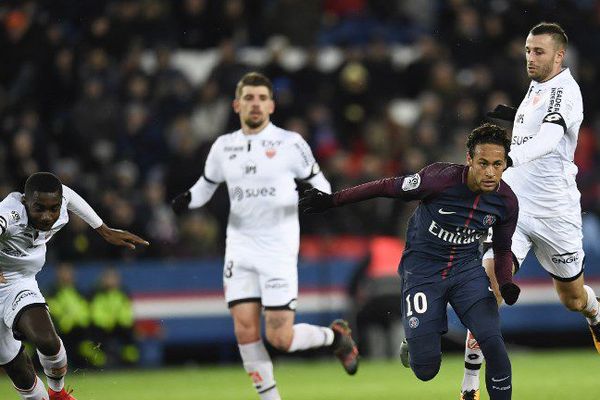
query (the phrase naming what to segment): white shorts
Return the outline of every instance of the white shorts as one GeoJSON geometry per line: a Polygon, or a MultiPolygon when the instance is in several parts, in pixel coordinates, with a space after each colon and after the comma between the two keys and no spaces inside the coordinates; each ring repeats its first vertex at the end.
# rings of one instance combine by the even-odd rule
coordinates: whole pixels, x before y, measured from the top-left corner
{"type": "Polygon", "coordinates": [[[264,307],[270,309],[286,309],[295,310],[298,291],[297,258],[288,257],[244,255],[226,250],[224,267],[223,282],[225,297],[229,307],[239,303],[251,301],[261,302],[264,307]]]}
{"type": "Polygon", "coordinates": [[[0,284],[0,314],[3,318],[0,322],[0,365],[3,365],[13,360],[17,355],[21,347],[21,341],[14,338],[13,329],[13,324],[15,319],[24,308],[34,304],[46,304],[45,299],[41,293],[34,277],[27,277],[20,280],[15,283],[7,284],[0,284]]]}
{"type": "MultiPolygon", "coordinates": [[[[515,232],[512,238],[512,250],[520,265],[528,254],[529,250],[533,249],[535,256],[546,271],[555,279],[562,281],[571,281],[580,276],[583,271],[584,252],[582,242],[582,223],[580,215],[564,216],[548,218],[537,218],[520,214],[515,232]]],[[[490,248],[484,255],[484,259],[493,258],[493,252],[490,248]]]]}

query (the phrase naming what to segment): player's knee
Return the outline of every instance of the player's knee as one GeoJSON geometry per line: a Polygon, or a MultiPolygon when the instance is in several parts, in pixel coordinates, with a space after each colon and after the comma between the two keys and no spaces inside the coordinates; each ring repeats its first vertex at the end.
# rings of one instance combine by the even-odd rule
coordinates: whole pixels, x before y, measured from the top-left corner
{"type": "Polygon", "coordinates": [[[41,331],[39,332],[35,332],[29,339],[40,352],[45,355],[50,356],[56,355],[60,351],[61,343],[59,338],[55,331],[41,331]]]}
{"type": "Polygon", "coordinates": [[[413,372],[417,378],[423,381],[427,381],[432,379],[436,376],[439,371],[441,364],[441,360],[437,360],[432,362],[428,364],[411,364],[411,369],[412,367],[413,372]]]}

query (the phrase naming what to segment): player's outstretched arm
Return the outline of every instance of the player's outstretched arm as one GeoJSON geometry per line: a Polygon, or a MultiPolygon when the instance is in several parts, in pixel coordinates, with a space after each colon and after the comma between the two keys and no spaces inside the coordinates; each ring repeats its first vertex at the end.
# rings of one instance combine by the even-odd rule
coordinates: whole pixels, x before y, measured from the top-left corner
{"type": "Polygon", "coordinates": [[[95,230],[108,242],[114,245],[127,247],[133,250],[136,248],[136,245],[143,245],[148,246],[149,242],[136,235],[124,230],[110,228],[105,224],[103,224],[95,230]]]}

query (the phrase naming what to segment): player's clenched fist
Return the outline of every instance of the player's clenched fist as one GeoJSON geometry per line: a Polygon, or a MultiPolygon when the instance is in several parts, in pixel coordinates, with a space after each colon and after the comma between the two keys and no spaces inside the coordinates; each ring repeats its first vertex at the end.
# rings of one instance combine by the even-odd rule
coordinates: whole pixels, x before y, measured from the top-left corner
{"type": "Polygon", "coordinates": [[[520,293],[520,288],[514,283],[510,282],[502,285],[500,288],[501,295],[507,305],[511,305],[515,304],[518,298],[520,293]]]}
{"type": "Polygon", "coordinates": [[[332,195],[319,190],[315,188],[312,188],[304,192],[304,193],[299,201],[299,206],[301,210],[305,213],[319,213],[324,211],[330,208],[334,207],[332,195]]]}

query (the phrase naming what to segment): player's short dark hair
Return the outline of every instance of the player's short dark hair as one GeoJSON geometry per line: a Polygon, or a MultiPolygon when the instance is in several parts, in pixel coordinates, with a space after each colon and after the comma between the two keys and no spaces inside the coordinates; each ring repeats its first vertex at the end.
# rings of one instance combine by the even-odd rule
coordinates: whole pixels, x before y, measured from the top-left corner
{"type": "Polygon", "coordinates": [[[558,46],[566,49],[568,45],[568,38],[564,30],[558,23],[550,22],[542,22],[532,27],[529,34],[536,36],[537,35],[547,34],[551,35],[554,41],[560,45],[558,46]]]}
{"type": "Polygon", "coordinates": [[[59,193],[60,196],[62,196],[62,184],[59,178],[55,175],[49,172],[38,172],[29,176],[25,184],[25,195],[30,198],[34,192],[53,193],[59,193]]]}
{"type": "Polygon", "coordinates": [[[479,144],[496,144],[504,147],[507,158],[510,150],[510,140],[505,129],[497,125],[490,123],[484,123],[472,131],[468,136],[466,145],[471,158],[475,157],[474,156],[475,147],[479,144]]]}
{"type": "Polygon", "coordinates": [[[272,83],[269,78],[261,73],[257,72],[251,72],[246,74],[241,78],[237,84],[236,89],[236,98],[239,98],[241,95],[243,87],[248,86],[264,86],[268,88],[270,97],[273,98],[273,87],[272,83]]]}

